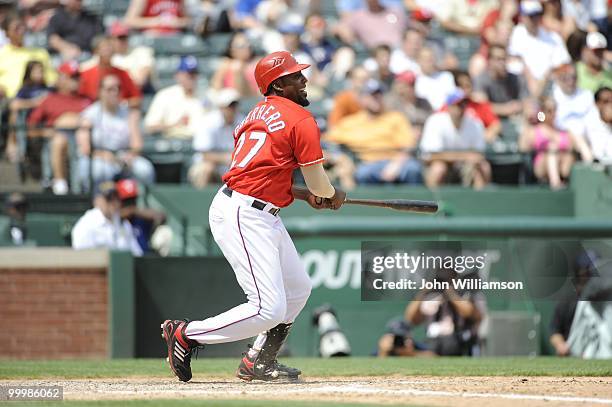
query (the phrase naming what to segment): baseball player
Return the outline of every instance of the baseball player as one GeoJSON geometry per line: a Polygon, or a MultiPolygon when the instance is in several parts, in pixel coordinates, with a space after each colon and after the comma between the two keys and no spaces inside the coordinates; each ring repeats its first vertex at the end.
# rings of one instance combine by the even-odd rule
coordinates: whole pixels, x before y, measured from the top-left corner
{"type": "Polygon", "coordinates": [[[162,335],[168,346],[168,361],[173,372],[182,381],[189,381],[192,376],[190,365],[191,353],[196,347],[206,344],[230,342],[258,336],[244,356],[235,374],[244,381],[286,378],[295,379],[301,374],[300,370],[277,363],[277,355],[290,330],[292,323],[305,305],[311,290],[311,283],[292,241],[279,216],[280,209],[289,205],[296,199],[304,200],[315,209],[339,209],[344,201],[347,193],[332,186],[322,166],[324,158],[320,144],[320,132],[314,118],[304,107],[309,105],[305,89],[307,80],[301,72],[310,65],[298,64],[290,52],[282,51],[267,55],[258,62],[255,71],[256,82],[265,99],[255,106],[234,130],[234,148],[230,168],[223,178],[224,184],[215,196],[209,211],[209,222],[213,236],[235,273],[237,280],[247,297],[247,301],[219,315],[198,321],[178,320],[166,320],[162,325],[162,335]],[[292,173],[300,167],[308,189],[292,186],[292,173]]]}

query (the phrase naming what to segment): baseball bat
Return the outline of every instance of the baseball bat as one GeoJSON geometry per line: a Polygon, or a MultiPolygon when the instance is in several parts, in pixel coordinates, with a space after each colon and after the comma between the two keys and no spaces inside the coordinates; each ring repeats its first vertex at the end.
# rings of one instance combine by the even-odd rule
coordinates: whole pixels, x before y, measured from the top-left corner
{"type": "Polygon", "coordinates": [[[434,201],[411,200],[407,199],[372,200],[368,199],[362,199],[346,198],[344,204],[352,204],[369,206],[380,207],[384,207],[396,210],[423,213],[435,213],[438,209],[438,203],[434,201]]]}

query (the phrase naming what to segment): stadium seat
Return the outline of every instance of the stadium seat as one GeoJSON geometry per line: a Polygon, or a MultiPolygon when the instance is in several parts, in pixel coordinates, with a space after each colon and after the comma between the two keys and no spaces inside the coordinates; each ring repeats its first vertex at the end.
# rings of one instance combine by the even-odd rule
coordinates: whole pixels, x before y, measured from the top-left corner
{"type": "Polygon", "coordinates": [[[125,15],[130,3],[130,0],[105,0],[104,14],[107,15],[121,16],[125,15]]]}
{"type": "Polygon", "coordinates": [[[220,56],[224,54],[227,48],[232,35],[233,34],[227,34],[215,34],[207,37],[206,42],[206,49],[208,55],[215,55],[220,56]]]}

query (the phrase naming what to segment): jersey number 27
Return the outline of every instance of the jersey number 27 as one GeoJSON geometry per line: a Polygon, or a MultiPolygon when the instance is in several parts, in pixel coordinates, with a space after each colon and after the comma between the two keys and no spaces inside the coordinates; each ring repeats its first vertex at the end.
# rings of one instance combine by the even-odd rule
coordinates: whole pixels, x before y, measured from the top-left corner
{"type": "MultiPolygon", "coordinates": [[[[248,140],[256,140],[256,142],[251,148],[241,161],[237,165],[237,167],[242,168],[246,166],[253,158],[263,146],[266,140],[267,134],[266,132],[257,131],[253,131],[248,134],[248,140]]],[[[238,141],[234,154],[234,158],[231,164],[231,169],[235,166],[242,148],[243,148],[246,139],[247,133],[242,133],[238,141]]]]}

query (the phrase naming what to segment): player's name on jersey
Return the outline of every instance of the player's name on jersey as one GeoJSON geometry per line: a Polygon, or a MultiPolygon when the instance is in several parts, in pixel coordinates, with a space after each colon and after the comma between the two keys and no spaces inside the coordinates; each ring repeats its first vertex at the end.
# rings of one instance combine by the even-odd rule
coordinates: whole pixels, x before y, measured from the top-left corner
{"type": "Polygon", "coordinates": [[[397,281],[385,281],[382,279],[374,279],[371,286],[376,290],[447,290],[453,288],[458,291],[469,290],[524,290],[524,283],[520,281],[486,281],[482,279],[463,279],[457,278],[450,281],[445,281],[436,279],[430,280],[423,279],[420,281],[416,281],[404,278],[397,281]]]}
{"type": "Polygon", "coordinates": [[[246,117],[241,122],[234,131],[234,137],[237,136],[236,132],[249,122],[261,120],[266,124],[268,133],[271,133],[285,128],[285,122],[281,119],[282,115],[278,112],[274,106],[265,103],[261,105],[258,105],[248,113],[246,117]]]}

